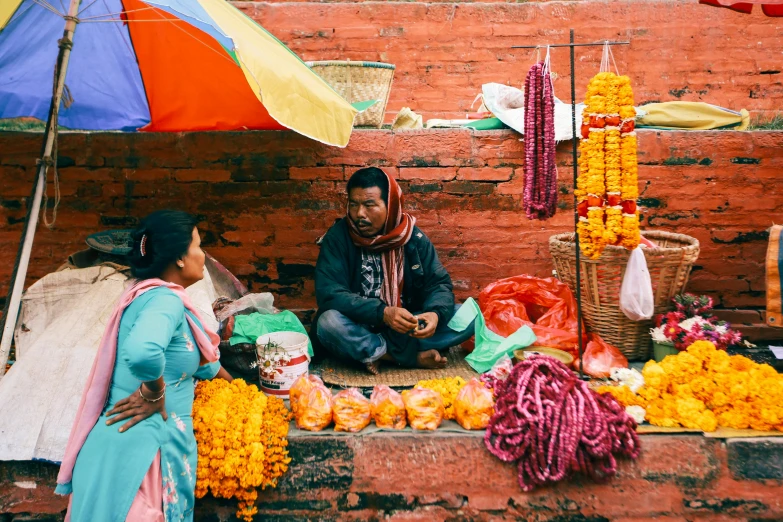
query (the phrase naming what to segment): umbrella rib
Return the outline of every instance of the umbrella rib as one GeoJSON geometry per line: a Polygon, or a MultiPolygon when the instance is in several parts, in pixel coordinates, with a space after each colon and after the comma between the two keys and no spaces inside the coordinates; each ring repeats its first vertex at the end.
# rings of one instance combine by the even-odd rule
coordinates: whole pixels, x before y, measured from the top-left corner
{"type": "MultiPolygon", "coordinates": [[[[127,32],[123,32],[121,26],[115,24],[114,28],[115,27],[127,49],[130,55],[135,57],[135,52],[132,45],[130,41],[130,35],[128,29],[127,32]]],[[[107,11],[111,10],[107,4],[106,0],[101,0],[107,11]]]]}
{"type": "MultiPolygon", "coordinates": [[[[142,22],[147,23],[153,23],[168,22],[178,29],[182,31],[188,36],[192,38],[223,59],[235,64],[236,63],[224,54],[217,51],[204,41],[180,27],[177,22],[183,23],[187,23],[186,21],[179,19],[174,20],[166,18],[162,16],[158,19],[142,20],[137,20],[129,19],[125,20],[114,18],[102,20],[97,18],[122,14],[123,13],[110,13],[93,17],[83,18],[79,19],[81,23],[118,23],[116,22],[138,23],[142,22]]],[[[155,8],[150,7],[140,9],[122,12],[127,13],[142,11],[150,9],[155,10],[155,8]]]]}
{"type": "Polygon", "coordinates": [[[45,0],[33,0],[33,2],[46,9],[61,17],[65,16],[64,15],[64,14],[58,11],[55,7],[50,4],[45,0]]]}
{"type": "MultiPolygon", "coordinates": [[[[81,14],[94,5],[99,0],[94,0],[86,6],[81,8],[79,12],[79,14],[81,14]]],[[[59,1],[62,3],[62,0],[59,1]]]]}
{"type": "MultiPolygon", "coordinates": [[[[118,16],[124,13],[131,13],[154,9],[150,7],[145,8],[137,9],[128,11],[124,11],[111,13],[106,13],[92,16],[88,17],[80,18],[80,22],[96,20],[102,18],[116,16],[118,16]]],[[[111,19],[105,21],[124,21],[117,19],[111,19]]]]}

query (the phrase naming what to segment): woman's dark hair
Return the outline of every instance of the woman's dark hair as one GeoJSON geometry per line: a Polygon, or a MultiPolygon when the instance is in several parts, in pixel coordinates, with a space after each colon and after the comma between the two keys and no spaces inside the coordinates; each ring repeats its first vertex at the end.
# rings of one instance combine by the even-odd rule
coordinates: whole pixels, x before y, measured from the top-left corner
{"type": "Polygon", "coordinates": [[[388,202],[388,197],[389,183],[385,173],[380,169],[376,167],[367,167],[358,170],[352,175],[347,184],[346,190],[348,194],[355,188],[361,188],[365,189],[375,187],[380,188],[383,202],[388,202]]]}
{"type": "Polygon", "coordinates": [[[129,257],[132,276],[141,279],[158,278],[168,267],[186,254],[193,239],[193,231],[197,224],[196,218],[185,212],[173,210],[159,210],[145,217],[131,235],[133,245],[129,257]]]}

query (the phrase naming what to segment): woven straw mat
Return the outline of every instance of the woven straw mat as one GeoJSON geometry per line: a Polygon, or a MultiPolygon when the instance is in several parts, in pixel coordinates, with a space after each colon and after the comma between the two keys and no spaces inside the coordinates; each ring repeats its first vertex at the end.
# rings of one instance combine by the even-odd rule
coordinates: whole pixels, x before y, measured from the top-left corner
{"type": "Polygon", "coordinates": [[[344,387],[351,387],[368,388],[377,385],[386,385],[392,387],[409,387],[414,386],[421,380],[425,380],[460,376],[466,380],[479,375],[468,364],[465,360],[466,353],[459,347],[452,347],[447,357],[448,361],[447,366],[442,369],[420,369],[402,368],[388,362],[382,362],[380,369],[380,374],[376,376],[369,373],[360,366],[328,358],[310,368],[310,373],[319,374],[325,383],[344,387]]]}

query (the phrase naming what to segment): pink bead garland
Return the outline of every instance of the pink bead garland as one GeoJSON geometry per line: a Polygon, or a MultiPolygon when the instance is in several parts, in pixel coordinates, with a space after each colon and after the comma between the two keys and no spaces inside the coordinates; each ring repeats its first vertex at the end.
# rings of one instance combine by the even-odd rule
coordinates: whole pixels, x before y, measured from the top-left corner
{"type": "Polygon", "coordinates": [[[640,453],[639,439],[636,433],[636,423],[613,397],[596,393],[574,375],[565,365],[551,357],[535,355],[517,364],[508,379],[495,383],[496,409],[485,434],[485,444],[491,453],[505,462],[517,462],[519,483],[523,491],[531,491],[539,486],[560,481],[578,471],[594,479],[604,479],[614,475],[617,467],[616,455],[635,459],[640,453]]]}
{"type": "Polygon", "coordinates": [[[554,118],[554,99],[550,74],[544,67],[544,62],[539,62],[531,67],[526,78],[525,87],[525,184],[523,194],[523,205],[528,219],[547,219],[555,215],[557,203],[557,173],[555,159],[554,118]]]}

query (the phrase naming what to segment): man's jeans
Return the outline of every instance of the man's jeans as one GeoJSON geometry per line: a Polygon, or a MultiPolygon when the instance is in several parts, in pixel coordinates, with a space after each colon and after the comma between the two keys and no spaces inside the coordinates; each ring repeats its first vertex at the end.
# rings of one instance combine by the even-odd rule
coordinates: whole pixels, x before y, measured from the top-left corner
{"type": "MultiPolygon", "coordinates": [[[[318,339],[328,351],[339,358],[348,359],[364,363],[374,362],[382,357],[387,351],[387,340],[381,333],[372,333],[367,326],[358,324],[341,313],[334,310],[328,310],[318,320],[317,331],[318,339]]],[[[456,332],[448,328],[446,324],[439,323],[435,333],[431,338],[419,340],[418,347],[419,351],[442,350],[458,345],[472,337],[474,330],[471,326],[462,332],[456,332]]]]}

